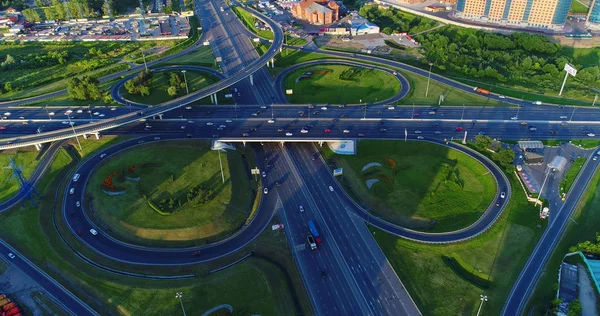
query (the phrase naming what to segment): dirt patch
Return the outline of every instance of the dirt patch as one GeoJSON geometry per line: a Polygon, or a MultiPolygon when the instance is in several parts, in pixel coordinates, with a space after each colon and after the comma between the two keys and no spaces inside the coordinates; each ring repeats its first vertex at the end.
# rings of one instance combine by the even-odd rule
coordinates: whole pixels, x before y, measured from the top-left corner
{"type": "Polygon", "coordinates": [[[567,38],[563,36],[554,36],[552,37],[562,45],[570,46],[576,48],[593,48],[599,46],[600,46],[600,37],[587,38],[583,39],[571,38],[567,38]]]}
{"type": "Polygon", "coordinates": [[[50,296],[33,280],[13,266],[10,266],[6,272],[0,276],[0,292],[3,293],[12,300],[16,300],[17,304],[24,307],[30,311],[32,316],[52,315],[47,306],[40,302],[31,295],[35,292],[40,292],[50,299],[50,296]]]}

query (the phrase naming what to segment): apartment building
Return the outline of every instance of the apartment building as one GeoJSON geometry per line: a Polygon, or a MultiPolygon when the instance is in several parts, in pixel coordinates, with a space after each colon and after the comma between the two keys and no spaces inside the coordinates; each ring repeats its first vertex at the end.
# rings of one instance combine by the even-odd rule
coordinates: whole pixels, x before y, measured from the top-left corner
{"type": "Polygon", "coordinates": [[[586,25],[588,28],[596,30],[600,30],[600,0],[592,0],[590,7],[590,10],[588,14],[586,25]]]}

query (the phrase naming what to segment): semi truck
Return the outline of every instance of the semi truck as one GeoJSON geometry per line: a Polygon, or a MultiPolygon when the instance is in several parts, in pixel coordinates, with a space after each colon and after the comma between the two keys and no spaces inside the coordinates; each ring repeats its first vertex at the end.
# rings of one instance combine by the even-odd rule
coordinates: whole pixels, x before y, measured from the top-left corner
{"type": "Polygon", "coordinates": [[[489,95],[490,93],[490,91],[482,88],[477,87],[476,86],[473,90],[481,94],[485,95],[489,95]]]}
{"type": "Polygon", "coordinates": [[[321,242],[320,236],[318,230],[317,230],[315,225],[311,219],[309,222],[308,220],[308,225],[311,233],[315,240],[317,244],[320,244],[321,242]]]}

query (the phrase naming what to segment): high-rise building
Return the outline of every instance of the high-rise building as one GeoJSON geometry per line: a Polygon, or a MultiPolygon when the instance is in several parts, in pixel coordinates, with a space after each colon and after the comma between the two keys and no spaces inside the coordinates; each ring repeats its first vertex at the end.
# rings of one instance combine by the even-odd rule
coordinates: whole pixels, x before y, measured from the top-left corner
{"type": "MultiPolygon", "coordinates": [[[[571,5],[572,0],[458,0],[456,16],[462,18],[479,22],[522,27],[526,27],[545,28],[557,30],[562,29],[571,5]]],[[[600,2],[600,0],[595,0],[596,2],[600,2]]]]}
{"type": "Polygon", "coordinates": [[[600,29],[600,0],[592,0],[590,7],[590,10],[588,14],[586,25],[588,27],[591,29],[596,29],[596,30],[600,29]]]}

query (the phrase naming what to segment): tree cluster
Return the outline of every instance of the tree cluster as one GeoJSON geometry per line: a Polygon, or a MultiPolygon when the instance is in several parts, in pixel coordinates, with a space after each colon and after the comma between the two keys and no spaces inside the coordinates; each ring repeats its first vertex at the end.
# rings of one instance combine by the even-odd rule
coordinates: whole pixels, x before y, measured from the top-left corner
{"type": "Polygon", "coordinates": [[[570,252],[581,251],[594,254],[600,255],[600,233],[596,233],[596,242],[589,241],[585,241],[581,243],[578,243],[577,246],[573,247],[570,248],[570,252]]]}
{"type": "Polygon", "coordinates": [[[1,0],[0,3],[0,10],[4,10],[10,7],[20,11],[27,7],[27,5],[26,1],[22,0],[1,0]]]}
{"type": "Polygon", "coordinates": [[[76,77],[69,79],[67,86],[68,96],[75,100],[100,100],[103,98],[103,94],[99,86],[99,82],[96,78],[89,76],[84,76],[80,78],[76,77]]]}
{"type": "MultiPolygon", "coordinates": [[[[169,76],[169,87],[167,88],[167,92],[170,96],[174,97],[178,95],[179,89],[185,89],[185,82],[183,76],[179,73],[175,72],[171,72],[169,76]]],[[[165,75],[166,77],[166,72],[165,75]]]]}
{"type": "Polygon", "coordinates": [[[151,91],[150,85],[152,77],[152,73],[149,71],[142,71],[135,77],[125,83],[125,87],[129,94],[134,95],[143,95],[141,96],[149,95],[151,91]]]}
{"type": "Polygon", "coordinates": [[[70,59],[69,53],[64,50],[62,51],[49,51],[45,54],[30,54],[22,56],[17,56],[16,58],[10,55],[6,55],[6,57],[4,61],[0,63],[0,70],[9,70],[17,68],[22,69],[33,69],[57,65],[58,64],[63,64],[67,63],[70,59]]]}
{"type": "MultiPolygon", "coordinates": [[[[506,172],[513,172],[514,168],[513,162],[515,157],[515,153],[511,148],[498,147],[495,151],[493,158],[500,166],[504,168],[506,172]]],[[[488,136],[482,135],[477,135],[475,138],[475,146],[481,151],[487,150],[491,147],[493,143],[492,139],[488,136]]]]}
{"type": "Polygon", "coordinates": [[[59,0],[52,0],[50,5],[43,8],[46,19],[51,20],[63,20],[83,18],[98,18],[99,16],[98,12],[102,9],[104,1],[100,0],[70,0],[63,2],[59,0]]]}
{"type": "Polygon", "coordinates": [[[23,15],[28,22],[39,22],[42,20],[39,14],[36,10],[32,9],[26,9],[22,11],[22,13],[23,15]]]}
{"type": "Polygon", "coordinates": [[[361,6],[359,13],[371,22],[374,23],[380,27],[383,33],[388,34],[406,32],[412,34],[420,32],[434,27],[437,23],[433,20],[424,18],[404,12],[394,8],[385,9],[381,9],[376,5],[361,6]]]}

